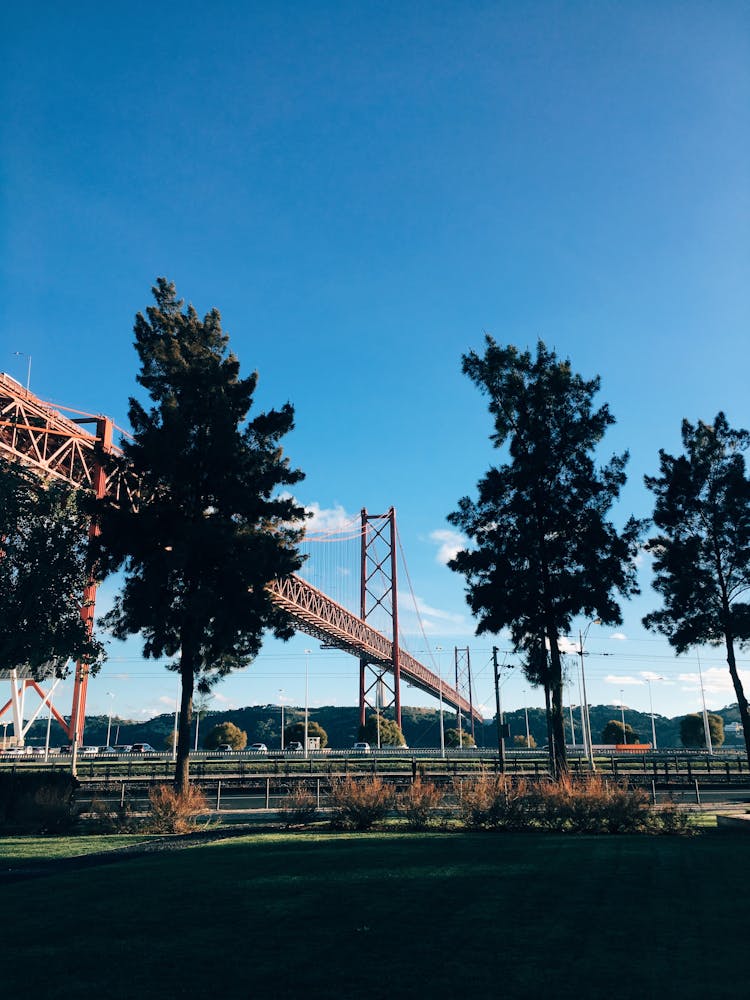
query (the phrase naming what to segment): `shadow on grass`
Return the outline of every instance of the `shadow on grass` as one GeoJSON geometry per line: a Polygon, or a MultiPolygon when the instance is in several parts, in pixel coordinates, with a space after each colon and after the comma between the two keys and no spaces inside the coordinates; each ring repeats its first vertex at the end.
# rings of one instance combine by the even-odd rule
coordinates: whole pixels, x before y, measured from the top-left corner
{"type": "Polygon", "coordinates": [[[733,997],[732,966],[747,944],[744,892],[732,890],[750,862],[750,837],[712,834],[691,838],[531,836],[520,834],[305,834],[244,838],[57,876],[3,888],[4,909],[16,916],[3,927],[4,945],[15,961],[3,976],[7,995],[39,995],[52,1000],[75,993],[125,1000],[222,994],[337,1000],[411,997],[448,998],[460,993],[509,997],[604,997],[620,981],[636,997],[733,997]]]}

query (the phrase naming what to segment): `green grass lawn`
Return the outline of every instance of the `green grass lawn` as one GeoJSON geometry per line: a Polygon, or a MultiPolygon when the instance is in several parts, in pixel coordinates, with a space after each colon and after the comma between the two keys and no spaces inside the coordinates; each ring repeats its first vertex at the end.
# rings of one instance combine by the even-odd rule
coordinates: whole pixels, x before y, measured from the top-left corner
{"type": "Polygon", "coordinates": [[[77,857],[88,854],[110,851],[144,841],[151,838],[141,835],[85,835],[70,837],[36,837],[30,836],[0,837],[0,866],[6,867],[24,860],[31,861],[77,857]]]}
{"type": "Polygon", "coordinates": [[[261,835],[2,885],[4,953],[14,956],[3,972],[4,996],[41,996],[48,1000],[81,996],[134,1000],[174,997],[295,998],[302,1000],[377,1000],[388,997],[608,998],[621,994],[639,999],[744,996],[747,935],[746,874],[750,869],[750,837],[711,832],[695,838],[484,834],[261,835]]]}

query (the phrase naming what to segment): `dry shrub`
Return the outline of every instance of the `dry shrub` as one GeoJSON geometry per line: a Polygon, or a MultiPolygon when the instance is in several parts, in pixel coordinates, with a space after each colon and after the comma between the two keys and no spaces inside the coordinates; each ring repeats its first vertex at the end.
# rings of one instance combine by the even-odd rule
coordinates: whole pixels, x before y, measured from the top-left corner
{"type": "Polygon", "coordinates": [[[391,807],[393,800],[392,790],[378,777],[356,780],[351,776],[331,782],[330,799],[332,812],[331,821],[333,826],[342,829],[369,830],[376,823],[384,818],[391,807]]]}
{"type": "Polygon", "coordinates": [[[104,833],[127,833],[136,832],[142,824],[127,801],[112,805],[96,797],[92,799],[89,811],[89,817],[88,828],[104,833]]]}
{"type": "Polygon", "coordinates": [[[184,833],[194,829],[197,824],[198,816],[208,811],[208,805],[202,790],[190,784],[181,794],[167,783],[150,787],[149,794],[150,809],[149,826],[152,832],[161,833],[184,833]]]}
{"type": "Polygon", "coordinates": [[[406,791],[397,798],[397,810],[406,820],[408,826],[412,829],[426,829],[434,818],[434,811],[442,804],[444,797],[444,792],[431,782],[423,782],[421,778],[417,778],[406,791]]]}
{"type": "Polygon", "coordinates": [[[299,785],[292,791],[278,810],[279,819],[289,828],[295,826],[306,826],[317,817],[318,809],[316,797],[309,788],[299,785]]]}
{"type": "Polygon", "coordinates": [[[588,775],[584,780],[576,782],[566,775],[556,782],[537,786],[535,809],[538,823],[545,828],[560,832],[593,833],[627,833],[644,832],[651,828],[653,820],[649,797],[645,790],[629,787],[627,783],[608,780],[599,775],[588,775]]]}
{"type": "Polygon", "coordinates": [[[694,810],[689,808],[680,808],[674,801],[666,804],[653,812],[653,828],[656,833],[671,835],[693,836],[697,831],[693,824],[694,810]]]}
{"type": "Polygon", "coordinates": [[[454,786],[458,800],[459,816],[464,825],[472,829],[489,829],[520,830],[530,826],[533,819],[533,797],[530,793],[528,784],[525,779],[514,780],[504,775],[484,775],[465,781],[456,781],[454,786]]]}
{"type": "Polygon", "coordinates": [[[48,773],[38,772],[19,773],[15,771],[0,774],[0,832],[23,832],[64,834],[70,831],[77,819],[75,804],[75,792],[80,783],[67,772],[48,773]]]}

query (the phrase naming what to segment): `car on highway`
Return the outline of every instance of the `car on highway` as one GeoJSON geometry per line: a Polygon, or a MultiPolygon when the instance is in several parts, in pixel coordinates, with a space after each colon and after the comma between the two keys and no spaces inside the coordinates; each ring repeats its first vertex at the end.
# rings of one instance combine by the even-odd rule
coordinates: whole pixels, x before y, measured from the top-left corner
{"type": "Polygon", "coordinates": [[[298,741],[291,741],[286,745],[285,750],[288,752],[303,752],[303,744],[298,741]]]}
{"type": "Polygon", "coordinates": [[[216,752],[232,752],[233,748],[229,743],[225,743],[223,744],[219,744],[216,748],[216,752]]]}
{"type": "Polygon", "coordinates": [[[84,756],[94,756],[98,754],[99,750],[99,746],[88,745],[84,745],[79,748],[79,755],[84,756]]]}
{"type": "Polygon", "coordinates": [[[254,743],[248,746],[248,751],[258,753],[264,754],[268,753],[268,749],[265,743],[254,743]]]}
{"type": "Polygon", "coordinates": [[[130,753],[132,750],[132,746],[129,744],[119,744],[114,746],[114,750],[116,753],[121,754],[130,753]]]}
{"type": "Polygon", "coordinates": [[[100,746],[99,749],[99,755],[113,755],[118,753],[117,749],[112,746],[100,746]]]}
{"type": "Polygon", "coordinates": [[[369,753],[371,748],[369,743],[360,741],[353,744],[352,749],[354,751],[369,753]]]}
{"type": "Polygon", "coordinates": [[[130,752],[135,753],[156,753],[155,749],[148,743],[135,743],[131,745],[130,752]]]}

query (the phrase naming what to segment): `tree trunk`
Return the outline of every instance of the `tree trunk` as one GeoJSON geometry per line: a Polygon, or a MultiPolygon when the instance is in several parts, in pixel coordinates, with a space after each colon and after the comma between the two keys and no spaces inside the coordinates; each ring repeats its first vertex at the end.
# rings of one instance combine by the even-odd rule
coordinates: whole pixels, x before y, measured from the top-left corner
{"type": "Polygon", "coordinates": [[[550,717],[552,736],[551,750],[554,754],[554,775],[557,780],[568,772],[564,725],[563,699],[562,660],[559,650],[557,632],[551,626],[548,631],[548,639],[550,647],[550,657],[549,686],[551,698],[550,717]]]}
{"type": "Polygon", "coordinates": [[[750,714],[742,683],[737,670],[733,638],[731,634],[725,633],[727,661],[737,700],[741,723],[743,727],[743,731],[747,761],[750,768],[750,714]]]}
{"type": "Polygon", "coordinates": [[[181,691],[181,699],[180,712],[178,723],[178,732],[174,784],[175,790],[181,795],[185,793],[189,784],[189,770],[190,736],[192,720],[192,707],[195,671],[194,666],[194,658],[191,652],[183,647],[180,663],[181,691]]]}

